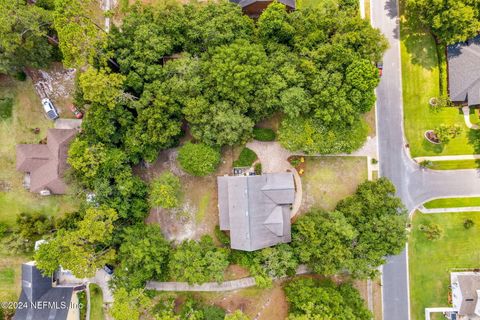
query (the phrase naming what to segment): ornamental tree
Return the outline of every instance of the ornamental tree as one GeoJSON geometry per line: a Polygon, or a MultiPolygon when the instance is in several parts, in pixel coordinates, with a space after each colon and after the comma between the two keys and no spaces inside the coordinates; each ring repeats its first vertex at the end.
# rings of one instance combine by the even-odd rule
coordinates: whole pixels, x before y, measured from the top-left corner
{"type": "Polygon", "coordinates": [[[195,176],[204,176],[214,172],[219,164],[221,159],[220,153],[218,149],[201,143],[195,144],[188,142],[180,148],[178,156],[178,160],[180,165],[183,170],[195,176]]]}

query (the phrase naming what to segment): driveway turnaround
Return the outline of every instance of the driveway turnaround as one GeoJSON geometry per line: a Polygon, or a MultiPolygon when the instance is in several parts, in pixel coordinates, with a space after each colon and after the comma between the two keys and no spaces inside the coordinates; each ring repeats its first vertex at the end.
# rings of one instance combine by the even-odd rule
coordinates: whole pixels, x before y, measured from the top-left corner
{"type": "MultiPolygon", "coordinates": [[[[480,181],[479,174],[476,170],[434,171],[421,168],[410,158],[403,132],[403,109],[400,52],[398,0],[380,0],[371,2],[372,10],[372,25],[380,29],[389,41],[390,47],[385,54],[383,62],[384,67],[381,81],[377,91],[377,129],[380,166],[380,176],[384,176],[392,180],[397,189],[397,194],[411,213],[421,204],[431,199],[441,197],[456,197],[480,195],[480,181]]],[[[409,320],[409,300],[407,248],[400,255],[388,258],[387,262],[383,267],[383,320],[409,320]]]]}

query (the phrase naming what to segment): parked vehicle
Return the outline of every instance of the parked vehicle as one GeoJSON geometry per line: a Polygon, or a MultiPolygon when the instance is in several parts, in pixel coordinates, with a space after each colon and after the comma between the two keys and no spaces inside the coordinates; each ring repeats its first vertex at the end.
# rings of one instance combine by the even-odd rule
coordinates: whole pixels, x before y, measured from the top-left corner
{"type": "Polygon", "coordinates": [[[103,269],[107,274],[112,275],[113,273],[113,268],[114,270],[113,266],[106,264],[103,268],[103,269]]]}
{"type": "Polygon", "coordinates": [[[80,111],[78,109],[75,105],[71,104],[73,105],[70,105],[70,109],[74,115],[76,119],[82,119],[83,117],[83,113],[80,111]]]}
{"type": "Polygon", "coordinates": [[[379,77],[382,77],[383,71],[383,63],[382,61],[378,61],[376,65],[379,72],[379,77]]]}
{"type": "Polygon", "coordinates": [[[51,101],[47,98],[44,98],[42,101],[42,105],[48,119],[53,120],[59,118],[59,115],[55,107],[51,101]]]}

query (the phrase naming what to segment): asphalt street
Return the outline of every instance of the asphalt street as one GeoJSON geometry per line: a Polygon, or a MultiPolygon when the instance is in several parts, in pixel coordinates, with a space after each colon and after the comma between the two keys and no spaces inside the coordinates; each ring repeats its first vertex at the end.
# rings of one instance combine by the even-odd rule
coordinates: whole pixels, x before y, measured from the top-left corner
{"type": "MultiPolygon", "coordinates": [[[[379,28],[389,41],[390,46],[383,59],[384,66],[382,79],[377,90],[377,119],[379,147],[380,175],[387,177],[393,182],[397,189],[397,194],[410,212],[426,201],[434,198],[450,196],[467,196],[480,195],[480,173],[476,170],[434,171],[420,168],[410,157],[408,151],[405,147],[406,142],[404,137],[403,124],[403,109],[401,71],[398,6],[397,0],[377,0],[371,2],[372,9],[371,14],[373,26],[379,28]]],[[[383,320],[405,320],[410,319],[407,259],[406,249],[400,255],[388,258],[388,262],[383,267],[383,320]]]]}

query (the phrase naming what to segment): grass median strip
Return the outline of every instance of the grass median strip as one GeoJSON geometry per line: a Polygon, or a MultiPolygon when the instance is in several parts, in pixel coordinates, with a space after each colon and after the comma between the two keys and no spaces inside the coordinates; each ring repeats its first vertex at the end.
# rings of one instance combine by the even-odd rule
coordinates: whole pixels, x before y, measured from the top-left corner
{"type": "Polygon", "coordinates": [[[428,202],[424,204],[424,207],[428,209],[443,208],[469,207],[471,207],[480,206],[480,197],[469,197],[465,198],[448,198],[436,199],[428,202]]]}
{"type": "Polygon", "coordinates": [[[436,161],[432,161],[432,165],[428,167],[431,169],[436,170],[446,170],[467,169],[475,169],[480,167],[480,160],[470,159],[466,159],[468,160],[454,160],[436,161]]]}

